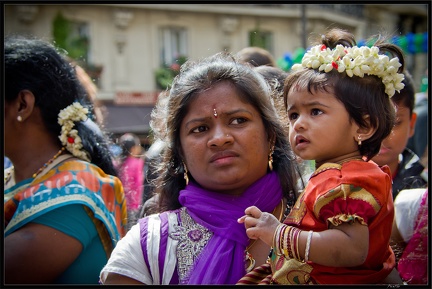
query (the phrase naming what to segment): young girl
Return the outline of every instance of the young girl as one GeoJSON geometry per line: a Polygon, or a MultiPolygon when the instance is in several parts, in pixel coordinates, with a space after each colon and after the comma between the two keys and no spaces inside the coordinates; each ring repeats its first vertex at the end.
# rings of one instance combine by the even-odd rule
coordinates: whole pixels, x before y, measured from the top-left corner
{"type": "Polygon", "coordinates": [[[302,64],[297,65],[285,81],[284,96],[290,125],[289,138],[293,151],[302,159],[315,160],[316,168],[303,192],[299,197],[293,209],[282,225],[277,219],[253,206],[246,208],[245,215],[237,221],[245,224],[247,235],[252,239],[259,239],[272,246],[273,250],[268,264],[241,279],[239,283],[246,283],[271,268],[271,274],[260,283],[295,284],[370,284],[383,282],[395,265],[395,258],[389,244],[394,213],[391,189],[391,176],[388,167],[381,167],[369,160],[378,153],[382,140],[392,131],[395,115],[394,109],[390,99],[395,92],[403,88],[403,74],[397,73],[403,70],[404,60],[401,50],[394,45],[378,42],[372,47],[356,47],[353,35],[343,30],[333,29],[322,37],[322,44],[313,47],[303,56],[302,64]],[[394,56],[390,58],[382,53],[394,56]]]}

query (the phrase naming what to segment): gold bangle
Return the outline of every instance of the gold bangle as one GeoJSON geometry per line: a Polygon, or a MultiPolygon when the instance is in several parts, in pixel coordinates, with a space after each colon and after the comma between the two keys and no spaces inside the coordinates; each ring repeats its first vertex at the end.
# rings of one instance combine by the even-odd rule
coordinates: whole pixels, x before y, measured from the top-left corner
{"type": "Polygon", "coordinates": [[[273,248],[277,251],[274,253],[278,253],[279,249],[278,244],[276,244],[277,237],[278,239],[279,237],[279,232],[282,227],[285,224],[281,223],[277,226],[277,227],[273,236],[273,241],[272,239],[273,248]]]}
{"type": "Polygon", "coordinates": [[[306,244],[305,255],[304,261],[307,262],[308,262],[309,258],[309,254],[311,241],[313,232],[311,229],[308,233],[307,242],[306,244]]]}

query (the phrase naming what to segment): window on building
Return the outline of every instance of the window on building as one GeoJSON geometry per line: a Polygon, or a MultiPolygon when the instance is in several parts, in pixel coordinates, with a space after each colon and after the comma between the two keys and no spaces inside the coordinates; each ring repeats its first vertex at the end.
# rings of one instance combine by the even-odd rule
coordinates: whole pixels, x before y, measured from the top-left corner
{"type": "Polygon", "coordinates": [[[161,64],[165,66],[169,66],[175,62],[178,58],[183,57],[187,57],[188,53],[187,44],[187,31],[185,28],[177,27],[164,27],[160,29],[160,41],[159,39],[160,47],[160,58],[161,64]]]}
{"type": "Polygon", "coordinates": [[[53,34],[54,40],[57,46],[64,49],[68,52],[68,56],[73,59],[77,61],[82,61],[86,62],[90,60],[89,57],[89,31],[88,24],[84,22],[70,20],[64,17],[60,11],[53,21],[53,34]]]}
{"type": "Polygon", "coordinates": [[[80,55],[82,60],[87,62],[91,61],[89,45],[89,38],[90,40],[88,23],[82,22],[71,21],[71,33],[68,38],[68,41],[71,48],[77,50],[73,52],[76,55],[80,55]]]}
{"type": "Polygon", "coordinates": [[[255,30],[249,32],[249,46],[261,47],[272,53],[274,52],[273,41],[273,33],[269,31],[265,31],[255,30]]]}

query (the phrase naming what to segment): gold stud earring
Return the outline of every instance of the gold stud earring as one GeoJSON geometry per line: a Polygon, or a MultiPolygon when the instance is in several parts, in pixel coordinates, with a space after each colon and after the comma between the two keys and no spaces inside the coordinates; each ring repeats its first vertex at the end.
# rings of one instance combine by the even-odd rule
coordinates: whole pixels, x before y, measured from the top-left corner
{"type": "Polygon", "coordinates": [[[17,121],[20,122],[22,122],[23,118],[22,120],[22,116],[18,115],[17,117],[17,121]]]}
{"type": "Polygon", "coordinates": [[[187,186],[189,182],[188,173],[187,167],[185,163],[183,161],[184,171],[184,178],[186,182],[186,184],[187,186]]]}
{"type": "Polygon", "coordinates": [[[270,171],[274,170],[273,169],[273,160],[274,144],[271,148],[269,155],[269,159],[268,163],[270,171]]]}

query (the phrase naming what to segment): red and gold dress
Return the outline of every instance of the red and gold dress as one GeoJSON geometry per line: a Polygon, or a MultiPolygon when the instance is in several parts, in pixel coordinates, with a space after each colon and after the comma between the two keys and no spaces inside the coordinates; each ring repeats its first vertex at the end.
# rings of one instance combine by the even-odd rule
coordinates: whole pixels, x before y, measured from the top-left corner
{"type": "Polygon", "coordinates": [[[256,273],[263,277],[266,270],[272,269],[271,275],[264,277],[259,283],[294,284],[376,284],[382,282],[389,274],[395,266],[395,256],[389,245],[389,241],[391,233],[394,211],[391,189],[391,177],[389,168],[385,166],[381,168],[372,161],[352,160],[342,164],[328,163],[322,165],[312,175],[304,191],[300,196],[284,223],[306,231],[312,230],[316,232],[327,230],[330,224],[336,226],[342,223],[358,222],[369,227],[369,250],[366,261],[362,265],[354,267],[330,267],[317,264],[310,260],[306,263],[295,259],[286,259],[282,267],[274,253],[269,263],[260,268],[261,272],[253,272],[240,280],[239,284],[249,284],[258,277],[256,273]]]}

